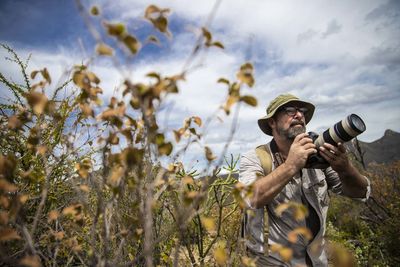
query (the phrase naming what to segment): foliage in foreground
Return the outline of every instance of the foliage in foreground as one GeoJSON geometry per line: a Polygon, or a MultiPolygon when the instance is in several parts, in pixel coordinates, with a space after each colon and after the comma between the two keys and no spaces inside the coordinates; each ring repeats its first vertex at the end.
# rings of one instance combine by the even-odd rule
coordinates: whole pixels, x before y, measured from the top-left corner
{"type": "MultiPolygon", "coordinates": [[[[90,64],[75,66],[71,71],[71,78],[55,87],[46,68],[28,74],[26,65],[10,47],[4,45],[10,56],[8,64],[18,64],[24,83],[18,84],[1,74],[0,81],[11,97],[1,101],[0,109],[0,258],[3,265],[54,266],[98,265],[103,266],[151,266],[158,265],[175,266],[252,265],[252,261],[241,254],[240,224],[243,202],[240,192],[242,188],[235,178],[238,158],[226,158],[224,167],[227,175],[221,177],[222,162],[217,160],[210,147],[202,143],[204,129],[213,117],[203,123],[201,117],[190,115],[179,129],[169,131],[159,128],[159,112],[167,98],[179,93],[180,84],[192,69],[194,60],[201,51],[212,48],[223,48],[223,44],[215,40],[204,26],[192,52],[181,73],[171,76],[164,76],[155,72],[148,73],[149,82],[134,82],[127,78],[120,87],[121,96],[106,100],[107,106],[101,104],[101,79],[91,70],[90,64]],[[208,166],[200,172],[186,169],[178,159],[190,150],[193,144],[202,146],[208,166]],[[167,156],[171,163],[163,166],[159,163],[167,156]]],[[[388,166],[382,165],[369,166],[365,173],[372,179],[373,197],[367,204],[357,204],[342,198],[333,198],[328,225],[328,237],[332,242],[332,262],[339,266],[354,264],[352,257],[361,266],[395,266],[400,264],[398,228],[400,193],[399,182],[400,162],[388,166]],[[343,255],[349,255],[347,263],[343,263],[343,255]]],[[[107,35],[95,34],[97,57],[109,57],[118,52],[127,53],[127,57],[135,56],[143,45],[160,42],[156,36],[150,36],[143,42],[129,32],[124,24],[108,22],[99,18],[107,35]],[[115,49],[103,39],[116,41],[115,49]]],[[[241,93],[242,87],[254,85],[253,66],[248,62],[239,68],[236,82],[221,77],[218,82],[228,87],[226,98],[219,111],[228,116],[235,106],[234,121],[241,103],[256,106],[256,98],[241,93]]],[[[168,28],[168,10],[149,5],[144,15],[159,32],[171,38],[168,28]]],[[[234,133],[232,128],[225,147],[225,152],[234,133]]],[[[92,7],[91,14],[99,16],[100,9],[92,7]]],[[[290,261],[290,254],[281,254],[290,261]]],[[[81,5],[82,15],[87,16],[81,5]]]]}

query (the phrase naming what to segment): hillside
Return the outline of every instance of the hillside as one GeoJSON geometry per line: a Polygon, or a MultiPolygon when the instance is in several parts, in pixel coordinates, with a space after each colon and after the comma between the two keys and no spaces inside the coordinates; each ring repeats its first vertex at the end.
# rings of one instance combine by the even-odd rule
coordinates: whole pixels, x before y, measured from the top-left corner
{"type": "Polygon", "coordinates": [[[362,150],[365,154],[364,155],[364,160],[366,164],[374,162],[379,163],[389,163],[400,159],[400,133],[393,131],[389,129],[385,131],[384,136],[377,140],[369,143],[360,141],[360,146],[362,150]]]}

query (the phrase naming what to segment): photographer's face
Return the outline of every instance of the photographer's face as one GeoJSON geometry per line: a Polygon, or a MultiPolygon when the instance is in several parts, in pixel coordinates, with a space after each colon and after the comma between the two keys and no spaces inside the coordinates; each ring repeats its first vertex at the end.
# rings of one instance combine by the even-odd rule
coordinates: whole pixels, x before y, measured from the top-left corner
{"type": "Polygon", "coordinates": [[[305,124],[305,119],[304,114],[298,107],[294,106],[287,106],[288,110],[283,109],[278,112],[274,118],[276,134],[280,135],[279,136],[289,140],[293,140],[296,136],[306,131],[305,124]],[[296,110],[293,112],[293,108],[296,110]]]}

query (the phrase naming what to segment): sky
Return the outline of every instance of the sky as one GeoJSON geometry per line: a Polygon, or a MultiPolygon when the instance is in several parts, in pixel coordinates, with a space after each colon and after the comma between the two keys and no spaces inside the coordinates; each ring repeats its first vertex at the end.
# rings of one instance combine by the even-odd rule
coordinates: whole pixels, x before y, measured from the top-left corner
{"type": "MultiPolygon", "coordinates": [[[[224,43],[225,49],[211,48],[197,59],[198,67],[188,74],[185,81],[179,84],[180,94],[167,99],[160,116],[162,128],[168,130],[180,128],[185,118],[193,115],[200,116],[204,121],[215,113],[225,98],[227,90],[226,85],[215,82],[221,77],[234,80],[240,65],[248,61],[254,65],[255,85],[251,88],[244,87],[241,93],[257,96],[258,104],[256,108],[241,105],[236,132],[227,153],[240,154],[270,140],[257,126],[257,119],[264,116],[269,102],[279,94],[291,93],[316,105],[316,111],[306,130],[320,133],[352,113],[358,114],[365,122],[367,130],[358,137],[361,141],[371,142],[383,136],[386,128],[400,132],[400,0],[310,0],[306,1],[290,0],[224,0],[220,1],[158,0],[151,1],[133,0],[123,0],[81,1],[88,9],[93,5],[100,7],[102,18],[110,22],[122,22],[142,41],[150,34],[155,34],[160,40],[160,45],[145,45],[136,57],[125,59],[118,52],[116,58],[119,63],[108,59],[93,57],[95,41],[78,10],[75,0],[1,0],[0,5],[0,42],[14,48],[22,58],[30,58],[29,70],[48,68],[54,81],[53,88],[65,81],[72,66],[92,59],[91,67],[100,78],[104,99],[120,95],[119,87],[126,76],[135,81],[146,81],[145,74],[153,70],[167,76],[179,73],[194,47],[199,29],[206,24],[211,12],[215,10],[215,15],[208,27],[214,39],[224,43]],[[143,19],[145,8],[151,4],[171,9],[169,17],[170,38],[155,33],[150,24],[143,19]]],[[[217,119],[213,119],[200,145],[210,145],[217,155],[222,150],[229,135],[233,115],[227,116],[220,111],[217,119]]],[[[4,63],[5,51],[0,50],[0,71],[17,82],[21,78],[16,67],[4,63]]],[[[195,166],[200,159],[201,146],[195,146],[183,160],[195,166]]],[[[97,31],[103,31],[97,18],[90,18],[97,31]]],[[[3,99],[8,97],[0,86],[3,99]]]]}

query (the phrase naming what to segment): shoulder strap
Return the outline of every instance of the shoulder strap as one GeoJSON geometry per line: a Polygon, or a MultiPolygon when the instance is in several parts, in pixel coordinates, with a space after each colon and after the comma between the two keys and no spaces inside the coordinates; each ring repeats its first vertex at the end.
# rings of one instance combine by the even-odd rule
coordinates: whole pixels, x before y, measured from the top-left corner
{"type": "Polygon", "coordinates": [[[260,161],[264,172],[264,176],[268,175],[272,170],[272,158],[270,153],[269,146],[266,144],[265,144],[257,147],[255,151],[256,151],[256,154],[260,161]]]}
{"type": "MultiPolygon", "coordinates": [[[[272,172],[272,158],[270,152],[270,150],[268,144],[264,144],[257,147],[255,151],[256,151],[256,154],[260,161],[263,169],[263,175],[265,176],[272,172]]],[[[264,233],[264,254],[268,256],[268,240],[269,228],[268,217],[268,213],[266,209],[264,209],[263,231],[264,233]]]]}

